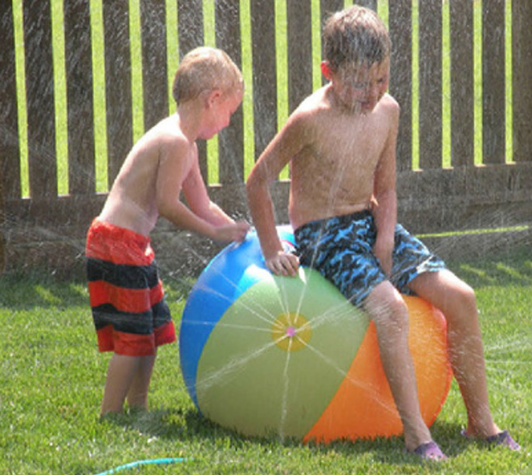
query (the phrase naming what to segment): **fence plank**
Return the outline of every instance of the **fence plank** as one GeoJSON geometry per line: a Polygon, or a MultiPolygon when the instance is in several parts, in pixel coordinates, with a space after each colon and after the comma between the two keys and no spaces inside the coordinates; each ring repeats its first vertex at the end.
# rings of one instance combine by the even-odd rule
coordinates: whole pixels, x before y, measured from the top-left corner
{"type": "Polygon", "coordinates": [[[482,123],[483,137],[483,160],[484,164],[504,163],[505,159],[505,0],[482,0],[482,66],[483,78],[482,82],[483,94],[483,119],[482,123]]]}
{"type": "Polygon", "coordinates": [[[21,197],[20,166],[20,141],[18,125],[17,93],[15,64],[15,51],[13,10],[11,1],[0,2],[0,51],[0,97],[3,105],[0,109],[0,169],[1,173],[0,186],[3,191],[3,196],[0,196],[0,217],[3,216],[3,209],[4,199],[13,199],[21,197]]]}
{"type": "Polygon", "coordinates": [[[460,0],[451,0],[450,5],[450,20],[451,60],[451,163],[453,167],[473,165],[474,161],[474,74],[473,51],[473,2],[464,2],[460,0]]]}
{"type": "Polygon", "coordinates": [[[168,92],[166,28],[166,13],[165,2],[158,0],[141,0],[140,6],[141,24],[142,57],[143,63],[142,70],[143,74],[144,126],[146,131],[169,114],[168,102],[168,92]]]}
{"type": "Polygon", "coordinates": [[[12,1],[0,3],[0,45],[0,65],[0,96],[2,103],[0,110],[0,235],[0,275],[4,272],[6,265],[6,246],[4,234],[6,225],[6,197],[15,198],[20,197],[20,171],[19,156],[20,150],[19,143],[15,62],[14,23],[12,1]]]}
{"type": "Polygon", "coordinates": [[[397,144],[397,169],[402,170],[407,170],[412,168],[412,81],[412,0],[395,0],[388,3],[389,11],[389,28],[392,44],[390,92],[399,103],[401,108],[401,116],[397,144]]]}
{"type": "Polygon", "coordinates": [[[512,78],[513,88],[513,161],[532,161],[532,83],[530,79],[530,73],[532,69],[532,28],[532,1],[512,1],[512,37],[513,73],[512,78]]]}
{"type": "MultiPolygon", "coordinates": [[[[202,0],[178,0],[178,35],[180,58],[193,49],[204,44],[203,17],[203,11],[202,0]]],[[[199,162],[202,176],[206,183],[208,178],[207,148],[205,140],[197,140],[199,162]]]]}
{"type": "Polygon", "coordinates": [[[311,2],[302,2],[286,1],[287,14],[287,18],[288,80],[288,92],[289,112],[291,113],[296,109],[303,99],[312,93],[312,42],[311,19],[311,2]]]}
{"type": "Polygon", "coordinates": [[[442,161],[442,4],[441,0],[424,0],[419,3],[419,35],[418,39],[419,45],[419,94],[418,98],[419,108],[419,164],[421,169],[441,167],[442,161]]]}
{"type": "MultiPolygon", "coordinates": [[[[320,58],[325,59],[324,50],[324,45],[322,32],[324,25],[329,17],[337,11],[341,11],[344,7],[344,0],[320,0],[320,24],[321,32],[320,30],[321,44],[321,50],[322,54],[320,58]]],[[[322,84],[326,84],[328,82],[326,78],[322,75],[322,84]]]]}
{"type": "Polygon", "coordinates": [[[106,112],[108,147],[108,176],[109,186],[111,186],[125,158],[133,144],[132,113],[131,67],[129,21],[128,2],[121,0],[105,0],[103,4],[103,9],[105,40],[105,71],[106,93],[106,112]]]}
{"type": "MultiPolygon", "coordinates": [[[[344,0],[320,0],[320,27],[323,28],[324,22],[328,19],[330,15],[334,14],[335,12],[343,10],[344,6],[344,0]]],[[[359,1],[355,3],[360,3],[359,1]]]]}
{"type": "Polygon", "coordinates": [[[270,0],[251,0],[250,6],[251,16],[252,52],[253,74],[253,102],[255,158],[259,157],[262,152],[277,132],[277,79],[275,37],[275,4],[270,0]]]}
{"type": "Polygon", "coordinates": [[[34,200],[57,195],[57,171],[55,141],[54,86],[52,40],[51,7],[50,0],[42,0],[37,2],[24,2],[23,9],[25,53],[26,88],[27,100],[28,161],[29,169],[30,195],[34,200]]]}
{"type": "Polygon", "coordinates": [[[353,3],[359,4],[358,5],[366,7],[371,9],[375,11],[377,10],[377,0],[357,0],[353,3]]]}
{"type": "MultiPolygon", "coordinates": [[[[240,106],[231,118],[231,125],[219,133],[219,180],[221,184],[242,183],[244,175],[243,119],[243,110],[240,106]]],[[[242,63],[240,20],[240,4],[231,0],[218,0],[215,5],[216,41],[216,45],[227,53],[240,68],[242,63]]]]}
{"type": "Polygon", "coordinates": [[[202,0],[178,0],[178,23],[179,49],[181,58],[191,50],[204,44],[203,17],[203,11],[202,0]]]}
{"type": "Polygon", "coordinates": [[[77,0],[64,3],[65,52],[68,114],[68,153],[69,175],[69,193],[74,194],[95,193],[95,160],[93,94],[93,82],[91,48],[90,9],[90,0],[77,0]]]}

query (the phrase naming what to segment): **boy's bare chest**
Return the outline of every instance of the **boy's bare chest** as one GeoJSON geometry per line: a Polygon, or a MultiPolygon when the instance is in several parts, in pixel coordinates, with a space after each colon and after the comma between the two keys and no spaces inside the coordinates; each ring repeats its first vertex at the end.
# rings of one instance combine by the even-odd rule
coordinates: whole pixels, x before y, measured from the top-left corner
{"type": "Polygon", "coordinates": [[[383,125],[375,121],[335,120],[328,121],[327,126],[318,131],[313,142],[312,151],[314,166],[322,168],[326,174],[339,172],[345,174],[351,174],[357,172],[373,173],[383,149],[383,145],[386,139],[386,131],[383,125]]]}

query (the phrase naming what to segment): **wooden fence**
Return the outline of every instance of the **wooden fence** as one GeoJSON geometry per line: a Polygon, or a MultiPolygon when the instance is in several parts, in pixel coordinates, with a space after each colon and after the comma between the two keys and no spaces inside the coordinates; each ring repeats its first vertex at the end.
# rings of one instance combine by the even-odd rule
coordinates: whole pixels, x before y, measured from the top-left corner
{"type": "MultiPolygon", "coordinates": [[[[532,3],[527,0],[482,0],[481,7],[474,1],[448,0],[390,0],[386,3],[389,29],[393,44],[390,91],[403,107],[398,146],[398,175],[399,217],[413,232],[423,234],[489,228],[520,228],[511,234],[529,242],[532,217],[532,28],[532,3]],[[480,100],[474,84],[474,7],[481,8],[482,95],[480,100]],[[442,157],[442,135],[447,123],[444,108],[444,74],[450,74],[450,157],[442,157]],[[475,163],[475,106],[481,102],[481,163],[475,163]],[[450,39],[448,70],[443,69],[443,37],[450,39]],[[507,120],[511,120],[511,157],[507,157],[507,120]],[[412,48],[414,9],[417,16],[417,45],[412,48]],[[413,148],[418,149],[419,167],[412,169],[413,148]],[[448,30],[443,28],[443,8],[449,8],[448,30]],[[511,65],[507,65],[507,45],[511,45],[511,65]],[[510,29],[506,20],[507,8],[511,8],[510,29]],[[512,88],[506,87],[509,67],[512,88]],[[413,142],[413,130],[420,143],[413,142]],[[418,86],[413,80],[418,73],[418,86]]],[[[55,0],[23,0],[23,21],[27,138],[19,133],[20,108],[17,102],[16,58],[14,0],[0,1],[0,270],[42,268],[71,274],[82,270],[84,235],[91,220],[100,210],[106,195],[95,191],[94,65],[104,63],[107,136],[107,176],[111,184],[133,141],[133,104],[129,2],[122,0],[101,1],[105,48],[102,58],[92,59],[91,0],[63,0],[68,144],[68,194],[58,194],[56,138],[59,125],[54,118],[54,82],[51,8],[55,0]],[[27,146],[29,196],[23,196],[21,181],[21,146],[27,146]]],[[[312,8],[319,8],[319,18],[344,7],[344,0],[211,0],[215,18],[215,44],[226,50],[239,66],[242,62],[241,6],[248,8],[251,42],[254,148],[257,157],[277,130],[278,67],[275,24],[276,9],[285,8],[288,109],[293,110],[313,89],[312,8]]],[[[169,113],[167,46],[168,3],[174,1],[180,55],[205,42],[203,18],[208,0],[138,0],[140,7],[144,125],[146,129],[169,113]]],[[[209,185],[211,197],[232,214],[248,217],[244,188],[244,116],[241,108],[234,116],[231,126],[220,134],[218,145],[219,184],[209,185]]],[[[154,235],[160,262],[167,271],[199,270],[213,254],[209,244],[160,222],[154,235]]],[[[289,181],[281,180],[273,187],[278,222],[287,222],[286,206],[289,181]]],[[[455,237],[436,247],[443,256],[455,255],[465,244],[455,237]]],[[[492,234],[476,236],[472,250],[484,252],[496,238],[492,234]]],[[[201,171],[207,176],[207,146],[200,144],[201,171]]],[[[377,9],[377,0],[358,2],[377,9]]]]}

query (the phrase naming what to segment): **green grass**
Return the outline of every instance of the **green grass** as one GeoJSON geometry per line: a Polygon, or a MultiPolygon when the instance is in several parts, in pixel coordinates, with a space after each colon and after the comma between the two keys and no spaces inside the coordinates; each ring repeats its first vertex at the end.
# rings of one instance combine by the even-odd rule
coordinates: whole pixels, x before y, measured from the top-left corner
{"type": "MultiPolygon", "coordinates": [[[[275,438],[258,440],[245,438],[216,426],[201,418],[186,393],[180,372],[177,347],[170,344],[160,349],[149,396],[152,412],[143,414],[129,414],[100,421],[98,415],[109,355],[97,353],[85,284],[58,282],[45,277],[8,275],[0,279],[0,326],[1,330],[0,369],[0,475],[96,474],[133,461],[185,456],[189,461],[168,465],[152,465],[119,473],[160,474],[359,474],[531,474],[532,426],[530,412],[532,397],[531,309],[532,305],[532,260],[529,250],[522,251],[481,260],[451,264],[452,269],[476,288],[484,338],[492,407],[498,424],[509,428],[526,450],[518,455],[501,449],[488,450],[480,444],[463,440],[458,433],[465,422],[464,410],[455,383],[432,430],[434,436],[452,458],[444,464],[434,466],[419,463],[404,455],[401,437],[351,443],[338,442],[325,446],[303,445],[296,441],[281,441],[275,438]]],[[[165,280],[169,303],[178,324],[190,283],[167,276],[165,280]]]]}

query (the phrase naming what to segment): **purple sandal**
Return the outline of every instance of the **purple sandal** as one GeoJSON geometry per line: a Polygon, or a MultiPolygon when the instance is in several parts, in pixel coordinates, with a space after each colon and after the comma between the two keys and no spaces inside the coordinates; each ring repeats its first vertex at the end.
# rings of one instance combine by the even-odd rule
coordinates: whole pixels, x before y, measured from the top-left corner
{"type": "Polygon", "coordinates": [[[441,461],[447,459],[447,457],[441,450],[437,443],[433,441],[426,443],[419,446],[413,451],[411,453],[415,454],[423,460],[432,461],[441,461]]]}
{"type": "Polygon", "coordinates": [[[521,451],[521,446],[512,438],[507,430],[505,430],[495,435],[488,437],[485,439],[490,445],[495,446],[501,446],[506,447],[513,451],[521,451]]]}
{"type": "MultiPolygon", "coordinates": [[[[501,432],[492,436],[487,437],[483,439],[476,439],[478,440],[482,440],[489,444],[489,445],[493,447],[498,446],[506,447],[513,451],[521,451],[521,446],[512,438],[507,430],[501,432]]],[[[468,439],[475,440],[475,438],[468,435],[464,429],[461,433],[462,436],[468,439]]]]}

